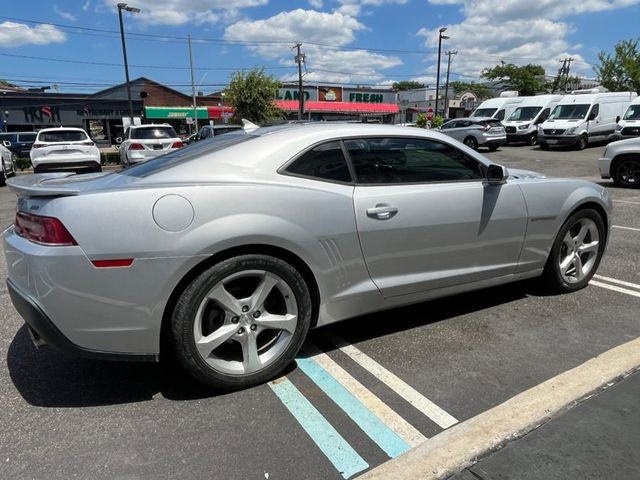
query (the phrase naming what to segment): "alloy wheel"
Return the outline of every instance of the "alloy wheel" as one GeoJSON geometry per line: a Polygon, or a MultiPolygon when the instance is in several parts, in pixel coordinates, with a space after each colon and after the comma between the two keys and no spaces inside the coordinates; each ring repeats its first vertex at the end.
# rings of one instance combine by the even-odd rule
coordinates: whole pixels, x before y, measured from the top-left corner
{"type": "Polygon", "coordinates": [[[247,375],[261,370],[275,363],[285,351],[292,339],[298,323],[298,309],[293,291],[284,279],[274,273],[263,270],[246,270],[229,275],[216,284],[205,296],[198,308],[194,323],[194,335],[195,345],[199,354],[209,367],[219,372],[234,375],[247,375]]]}
{"type": "Polygon", "coordinates": [[[560,273],[565,281],[571,284],[579,282],[589,275],[595,264],[598,256],[600,238],[596,223],[591,218],[579,218],[568,230],[563,240],[558,258],[560,273]]]}
{"type": "Polygon", "coordinates": [[[637,186],[640,182],[640,162],[636,160],[627,159],[629,160],[624,160],[619,164],[618,164],[616,173],[619,180],[621,184],[628,186],[637,186]]]}

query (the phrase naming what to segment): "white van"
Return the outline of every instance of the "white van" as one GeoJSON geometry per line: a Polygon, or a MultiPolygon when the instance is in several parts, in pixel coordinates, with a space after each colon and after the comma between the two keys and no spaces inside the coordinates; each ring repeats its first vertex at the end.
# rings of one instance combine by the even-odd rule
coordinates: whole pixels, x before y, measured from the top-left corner
{"type": "Polygon", "coordinates": [[[583,149],[591,142],[610,140],[615,137],[616,126],[618,121],[630,103],[638,95],[634,92],[617,92],[599,93],[592,90],[581,92],[573,92],[565,96],[552,111],[548,119],[538,127],[538,142],[541,149],[546,150],[549,146],[574,145],[579,149],[583,149]]]}
{"type": "Polygon", "coordinates": [[[473,117],[487,117],[494,118],[500,121],[502,121],[510,116],[516,108],[526,97],[500,96],[502,97],[493,98],[482,102],[478,107],[471,115],[473,117]]]}
{"type": "Polygon", "coordinates": [[[640,137],[640,97],[636,97],[630,104],[618,123],[616,127],[616,139],[623,139],[636,137],[640,137]]]}
{"type": "Polygon", "coordinates": [[[549,116],[551,111],[562,99],[563,95],[536,95],[538,96],[525,97],[504,123],[507,135],[507,142],[524,142],[531,146],[537,144],[538,125],[544,122],[549,116]]]}

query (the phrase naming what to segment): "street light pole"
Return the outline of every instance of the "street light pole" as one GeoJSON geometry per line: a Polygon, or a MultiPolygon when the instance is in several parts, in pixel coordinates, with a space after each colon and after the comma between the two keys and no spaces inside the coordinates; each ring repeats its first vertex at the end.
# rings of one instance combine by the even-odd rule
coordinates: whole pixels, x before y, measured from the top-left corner
{"type": "Polygon", "coordinates": [[[438,116],[439,92],[440,73],[441,53],[441,48],[442,40],[450,38],[442,34],[447,30],[447,27],[443,27],[439,29],[438,50],[437,67],[436,90],[435,108],[435,112],[434,116],[438,116]]]}
{"type": "Polygon", "coordinates": [[[198,120],[197,113],[196,92],[194,80],[194,73],[193,60],[192,49],[191,34],[189,34],[188,37],[189,56],[191,77],[192,95],[194,123],[195,128],[195,132],[198,132],[198,120]]]}
{"type": "Polygon", "coordinates": [[[125,3],[118,3],[117,6],[118,10],[121,38],[123,53],[125,71],[125,75],[127,91],[128,105],[130,122],[133,124],[133,108],[129,75],[127,54],[123,20],[122,11],[124,10],[133,13],[139,13],[141,10],[137,8],[129,6],[125,3]]]}
{"type": "Polygon", "coordinates": [[[447,51],[446,54],[448,57],[447,72],[446,77],[445,92],[445,96],[443,116],[448,117],[448,95],[449,83],[449,79],[451,60],[451,56],[458,54],[458,51],[447,51]]]}

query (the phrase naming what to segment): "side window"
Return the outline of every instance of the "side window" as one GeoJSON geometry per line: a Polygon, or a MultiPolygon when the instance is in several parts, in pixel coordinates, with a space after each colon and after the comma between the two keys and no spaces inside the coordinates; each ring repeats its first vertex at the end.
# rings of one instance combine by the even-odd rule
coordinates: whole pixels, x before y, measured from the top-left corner
{"type": "Polygon", "coordinates": [[[468,120],[462,120],[457,122],[457,127],[460,128],[464,128],[468,127],[472,125],[472,122],[468,120]]]}
{"type": "Polygon", "coordinates": [[[599,104],[594,104],[591,109],[589,117],[590,116],[594,115],[594,118],[597,118],[599,114],[599,104]]]}
{"type": "Polygon", "coordinates": [[[535,123],[538,124],[540,124],[544,122],[549,116],[550,112],[550,108],[546,108],[539,114],[538,118],[535,123]]]}
{"type": "Polygon", "coordinates": [[[124,139],[128,139],[130,138],[130,134],[131,130],[132,129],[128,128],[125,131],[124,135],[124,139]]]}
{"type": "Polygon", "coordinates": [[[352,181],[348,166],[341,147],[340,142],[336,141],[319,145],[308,151],[303,154],[287,167],[286,171],[291,174],[323,180],[342,182],[350,182],[352,181]]]}
{"type": "Polygon", "coordinates": [[[502,109],[498,111],[498,112],[494,118],[495,118],[500,121],[504,120],[505,116],[505,111],[506,110],[502,109]]]}
{"type": "Polygon", "coordinates": [[[200,139],[205,139],[211,136],[211,129],[205,126],[201,128],[199,133],[200,137],[200,139]]]}
{"type": "Polygon", "coordinates": [[[455,128],[457,122],[455,121],[449,121],[442,125],[441,128],[443,130],[447,130],[453,128],[455,128]]]}
{"type": "Polygon", "coordinates": [[[354,166],[358,182],[362,184],[379,184],[439,182],[482,179],[483,177],[478,163],[453,147],[445,144],[429,140],[409,138],[370,138],[344,141],[354,166]]]}

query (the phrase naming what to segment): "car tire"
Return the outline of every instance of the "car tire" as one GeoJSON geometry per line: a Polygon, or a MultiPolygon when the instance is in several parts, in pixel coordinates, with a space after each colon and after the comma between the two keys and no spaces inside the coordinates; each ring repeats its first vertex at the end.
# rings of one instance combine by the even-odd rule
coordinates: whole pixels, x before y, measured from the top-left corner
{"type": "Polygon", "coordinates": [[[478,146],[478,142],[477,141],[474,137],[470,136],[469,136],[464,139],[463,143],[468,147],[474,150],[477,150],[478,146]]]}
{"type": "Polygon", "coordinates": [[[577,145],[577,149],[580,150],[584,150],[587,146],[588,142],[588,138],[584,135],[581,135],[578,141],[577,145]]]}
{"type": "Polygon", "coordinates": [[[600,214],[594,209],[583,209],[578,211],[565,221],[558,233],[553,245],[543,273],[543,280],[548,287],[557,292],[563,293],[576,291],[585,287],[594,275],[599,265],[606,246],[606,231],[604,221],[600,214]]]}
{"type": "Polygon", "coordinates": [[[299,272],[289,264],[275,257],[255,254],[238,256],[223,261],[209,268],[196,277],[185,289],[178,300],[171,318],[173,352],[178,361],[196,380],[215,388],[229,390],[245,388],[271,380],[284,370],[293,360],[304,342],[311,323],[313,311],[309,289],[299,272]]]}
{"type": "Polygon", "coordinates": [[[537,134],[531,134],[528,139],[528,145],[531,146],[535,146],[537,143],[537,134]]]}
{"type": "Polygon", "coordinates": [[[619,160],[615,161],[611,172],[611,176],[616,186],[631,188],[640,188],[640,156],[636,157],[625,157],[619,160]]]}
{"type": "Polygon", "coordinates": [[[4,163],[1,159],[0,162],[2,164],[0,167],[0,187],[2,187],[6,185],[6,181],[7,177],[6,171],[4,165],[4,163]]]}

